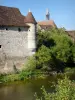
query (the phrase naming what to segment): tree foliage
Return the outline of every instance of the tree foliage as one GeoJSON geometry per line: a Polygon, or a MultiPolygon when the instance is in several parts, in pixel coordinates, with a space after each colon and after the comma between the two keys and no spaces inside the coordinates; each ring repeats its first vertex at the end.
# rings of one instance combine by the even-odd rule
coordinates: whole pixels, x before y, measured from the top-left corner
{"type": "Polygon", "coordinates": [[[42,45],[39,49],[35,56],[36,56],[36,64],[38,68],[42,67],[43,65],[43,67],[48,66],[50,61],[51,61],[52,57],[51,56],[50,49],[48,48],[44,45],[42,45]]]}
{"type": "MultiPolygon", "coordinates": [[[[44,31],[38,30],[37,39],[37,51],[35,57],[36,55],[37,65],[37,66],[41,66],[41,67],[45,65],[49,66],[50,63],[50,66],[52,61],[52,67],[53,65],[53,64],[64,62],[64,63],[73,62],[75,61],[75,46],[72,41],[71,39],[65,31],[64,29],[60,29],[52,28],[52,29],[44,31]]],[[[55,64],[54,66],[56,66],[55,64]]]]}

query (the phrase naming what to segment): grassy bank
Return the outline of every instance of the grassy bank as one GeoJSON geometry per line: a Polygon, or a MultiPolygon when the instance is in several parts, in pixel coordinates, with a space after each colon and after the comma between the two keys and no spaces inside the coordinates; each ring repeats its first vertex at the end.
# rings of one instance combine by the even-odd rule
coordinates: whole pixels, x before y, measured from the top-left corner
{"type": "Polygon", "coordinates": [[[21,80],[25,81],[26,79],[35,78],[46,78],[48,75],[48,73],[39,71],[32,71],[34,72],[30,71],[24,71],[24,70],[20,72],[15,74],[1,75],[0,76],[0,83],[12,82],[17,81],[23,81],[21,80]]]}
{"type": "Polygon", "coordinates": [[[72,80],[74,80],[75,78],[75,70],[74,72],[75,69],[71,69],[68,71],[63,72],[65,73],[55,73],[54,75],[54,72],[49,73],[44,71],[43,72],[40,70],[36,70],[32,71],[28,70],[23,70],[19,72],[14,74],[10,74],[6,75],[7,74],[1,75],[0,76],[0,83],[12,82],[17,81],[26,81],[27,79],[36,78],[34,79],[41,78],[45,78],[49,76],[53,76],[56,77],[56,81],[58,79],[63,79],[63,78],[65,75],[71,79],[72,80]]]}

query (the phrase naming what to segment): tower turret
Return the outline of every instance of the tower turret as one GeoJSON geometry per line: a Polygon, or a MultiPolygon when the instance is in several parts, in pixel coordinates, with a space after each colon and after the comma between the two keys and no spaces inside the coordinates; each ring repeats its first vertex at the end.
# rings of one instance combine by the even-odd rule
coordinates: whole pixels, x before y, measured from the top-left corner
{"type": "Polygon", "coordinates": [[[36,25],[37,23],[31,11],[29,9],[29,11],[26,17],[25,18],[24,22],[30,26],[29,30],[28,31],[28,53],[30,57],[32,55],[35,54],[36,50],[36,25]]]}

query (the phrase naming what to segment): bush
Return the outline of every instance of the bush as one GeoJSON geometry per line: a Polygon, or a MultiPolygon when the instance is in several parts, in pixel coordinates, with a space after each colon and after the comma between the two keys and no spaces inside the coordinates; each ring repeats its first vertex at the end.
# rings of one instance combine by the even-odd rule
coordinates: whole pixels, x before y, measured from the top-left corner
{"type": "Polygon", "coordinates": [[[73,62],[75,62],[75,42],[72,48],[73,58],[73,62]]]}
{"type": "Polygon", "coordinates": [[[32,71],[36,69],[36,60],[34,56],[30,56],[32,57],[29,57],[27,61],[23,67],[23,72],[24,70],[31,71],[32,71]]]}
{"type": "Polygon", "coordinates": [[[1,82],[9,82],[18,81],[19,79],[19,75],[17,74],[11,74],[9,75],[8,75],[4,76],[6,75],[2,76],[1,82]]]}
{"type": "Polygon", "coordinates": [[[64,69],[64,73],[67,74],[75,74],[75,68],[70,68],[68,67],[64,69]]]}
{"type": "Polygon", "coordinates": [[[36,95],[36,100],[75,100],[75,90],[74,83],[71,81],[66,77],[62,80],[58,80],[58,84],[55,86],[55,92],[51,93],[47,93],[47,92],[43,86],[42,88],[42,92],[43,96],[39,99],[36,95]]]}
{"type": "Polygon", "coordinates": [[[37,68],[42,68],[40,67],[48,66],[51,59],[51,56],[50,49],[43,45],[39,48],[38,53],[37,51],[35,55],[36,59],[36,64],[37,68]]]}
{"type": "Polygon", "coordinates": [[[24,66],[23,69],[19,74],[20,81],[21,80],[23,80],[32,76],[34,73],[36,69],[36,60],[34,56],[30,57],[29,57],[27,62],[24,66]]]}

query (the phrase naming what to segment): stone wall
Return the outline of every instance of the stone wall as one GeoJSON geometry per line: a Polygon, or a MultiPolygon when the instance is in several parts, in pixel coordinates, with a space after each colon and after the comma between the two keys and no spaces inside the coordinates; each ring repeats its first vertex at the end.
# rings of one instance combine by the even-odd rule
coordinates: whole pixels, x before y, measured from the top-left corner
{"type": "Polygon", "coordinates": [[[36,26],[34,24],[28,23],[29,27],[30,26],[29,28],[21,27],[0,27],[0,73],[10,73],[15,72],[15,69],[20,70],[21,70],[24,64],[26,63],[28,56],[30,56],[34,54],[36,50],[36,26]]]}
{"type": "Polygon", "coordinates": [[[0,73],[4,73],[5,71],[5,73],[12,72],[13,70],[13,66],[16,66],[19,70],[20,68],[20,66],[25,63],[25,61],[28,55],[28,28],[20,27],[1,27],[0,30],[0,73]]]}
{"type": "Polygon", "coordinates": [[[28,29],[24,28],[25,27],[20,27],[21,31],[18,31],[18,27],[9,27],[8,30],[4,29],[1,29],[0,32],[0,42],[1,48],[0,48],[3,54],[6,54],[4,55],[8,58],[9,57],[25,57],[27,55],[27,51],[28,47],[27,48],[28,43],[27,36],[28,29]]]}
{"type": "Polygon", "coordinates": [[[12,58],[5,59],[1,62],[0,63],[0,74],[2,74],[7,73],[5,74],[15,73],[22,70],[22,69],[27,67],[25,65],[27,61],[27,57],[25,58],[20,58],[22,57],[18,58],[14,58],[16,57],[12,58]]]}

